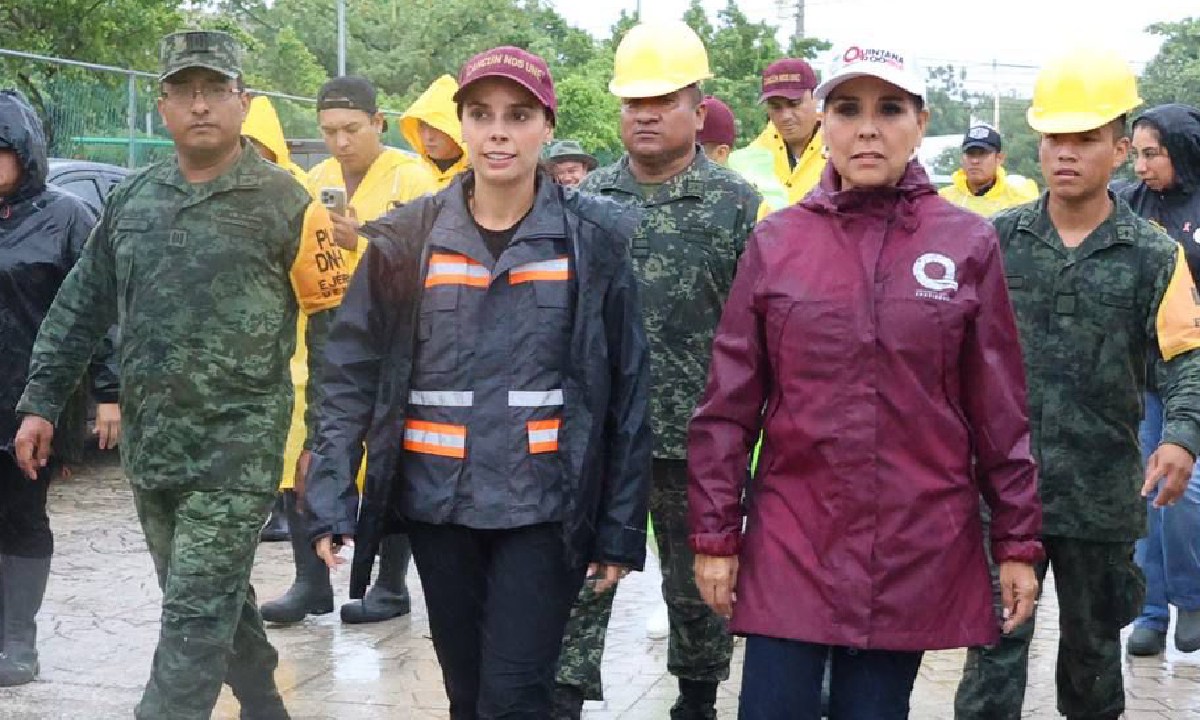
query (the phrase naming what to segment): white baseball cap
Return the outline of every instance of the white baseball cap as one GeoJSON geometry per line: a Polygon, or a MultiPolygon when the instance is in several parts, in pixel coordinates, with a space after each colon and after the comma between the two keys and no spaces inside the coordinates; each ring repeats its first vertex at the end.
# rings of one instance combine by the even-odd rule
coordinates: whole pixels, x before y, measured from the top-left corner
{"type": "Polygon", "coordinates": [[[925,98],[926,88],[924,75],[914,58],[903,52],[875,45],[858,44],[848,46],[836,54],[823,81],[814,91],[814,98],[821,102],[839,85],[854,78],[866,76],[876,77],[918,97],[925,98]]]}

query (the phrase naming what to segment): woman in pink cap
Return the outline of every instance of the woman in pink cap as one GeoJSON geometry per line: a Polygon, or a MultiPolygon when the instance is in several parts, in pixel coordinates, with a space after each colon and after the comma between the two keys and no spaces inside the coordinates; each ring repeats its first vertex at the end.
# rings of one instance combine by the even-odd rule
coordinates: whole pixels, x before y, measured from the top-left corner
{"type": "Polygon", "coordinates": [[[990,547],[1000,567],[1006,632],[1031,616],[1038,586],[1032,564],[1043,557],[1034,461],[1031,457],[1022,359],[995,232],[987,222],[940,199],[914,155],[928,121],[922,76],[909,57],[885,48],[853,46],[844,50],[814,96],[824,102],[824,133],[829,161],[820,185],[805,199],[762,220],[749,239],[714,341],[708,388],[689,428],[690,518],[698,587],[711,607],[731,618],[731,631],[747,637],[739,717],[745,720],[818,719],[822,670],[832,661],[830,718],[884,720],[907,718],[911,690],[925,650],[995,643],[1002,628],[994,610],[978,505],[981,492],[992,512],[990,547]],[[746,483],[747,457],[761,430],[764,438],[755,476],[746,483]]]}
{"type": "Polygon", "coordinates": [[[455,99],[472,168],[437,194],[413,201],[360,229],[372,242],[356,271],[328,342],[320,425],[308,489],[317,551],[331,567],[338,563],[337,546],[356,541],[350,595],[364,591],[380,538],[401,527],[410,538],[453,719],[544,719],[550,716],[555,666],[567,617],[588,571],[598,585],[609,585],[644,562],[649,489],[648,352],[627,245],[639,221],[613,203],[559,186],[538,167],[541,148],[552,137],[557,109],[553,80],[543,59],[516,47],[499,47],[477,55],[463,66],[455,99]],[[371,459],[361,508],[353,480],[364,440],[371,459]]]}

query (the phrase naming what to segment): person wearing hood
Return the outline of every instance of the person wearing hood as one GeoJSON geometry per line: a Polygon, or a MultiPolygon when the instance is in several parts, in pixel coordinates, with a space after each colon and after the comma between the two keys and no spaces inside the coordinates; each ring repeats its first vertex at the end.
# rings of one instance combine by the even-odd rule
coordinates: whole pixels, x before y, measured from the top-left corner
{"type": "Polygon", "coordinates": [[[784,58],[769,65],[763,72],[760,100],[765,106],[769,121],[760,135],[748,147],[731,153],[729,166],[753,182],[773,209],[796,203],[818,184],[826,163],[821,125],[821,116],[813,91],[817,84],[816,74],[807,61],[797,58],[784,58]]]}
{"type": "Polygon", "coordinates": [[[251,141],[255,148],[263,158],[287,170],[303,185],[307,186],[307,173],[298,165],[292,161],[283,129],[273,105],[266,95],[257,95],[251,99],[248,111],[242,127],[242,135],[251,141]]]}
{"type": "MultiPolygon", "coordinates": [[[[378,107],[376,87],[364,77],[346,76],[330,79],[319,89],[317,101],[318,120],[327,148],[333,156],[313,167],[308,176],[308,189],[315,198],[331,192],[343,194],[344,207],[332,211],[335,240],[344,252],[352,274],[368,244],[358,231],[362,224],[436,189],[434,178],[423,161],[381,142],[387,123],[378,107]]],[[[293,584],[281,597],[263,604],[263,617],[271,622],[298,622],[308,615],[331,612],[332,592],[328,572],[307,541],[309,523],[294,493],[285,493],[285,509],[293,537],[292,544],[296,575],[293,584]]],[[[379,622],[408,614],[412,609],[406,579],[411,553],[406,537],[398,535],[388,539],[380,558],[380,568],[376,581],[364,598],[344,604],[340,610],[341,621],[351,624],[379,622]]],[[[293,485],[301,494],[310,453],[300,447],[303,436],[296,423],[306,410],[297,402],[287,446],[287,462],[297,456],[293,485]]],[[[308,381],[302,367],[293,377],[308,381]]],[[[365,479],[366,468],[360,468],[358,478],[365,479]]]]}
{"type": "Polygon", "coordinates": [[[830,716],[890,720],[908,717],[909,699],[924,651],[995,642],[999,636],[979,511],[981,491],[994,511],[990,545],[1000,564],[1008,632],[1031,616],[1038,587],[1033,565],[1041,559],[1040,516],[1021,354],[995,230],[982,218],[940,199],[920,164],[912,158],[928,123],[923,76],[909,55],[863,44],[841,52],[815,96],[826,103],[824,133],[830,157],[819,186],[798,204],[774,212],[757,225],[748,242],[714,340],[707,388],[688,429],[690,542],[696,554],[696,582],[705,601],[747,639],[739,711],[742,720],[819,718],[823,670],[832,653],[830,716]],[[746,463],[761,429],[764,438],[755,476],[747,482],[746,463]]]}
{"type": "MultiPolygon", "coordinates": [[[[1150,109],[1134,120],[1131,153],[1138,182],[1117,192],[1139,214],[1170,235],[1183,249],[1193,280],[1200,278],[1200,109],[1182,104],[1168,104],[1150,109]]],[[[1200,651],[1200,482],[1194,472],[1187,491],[1176,505],[1160,509],[1149,503],[1147,536],[1137,542],[1136,558],[1146,577],[1146,600],[1126,646],[1130,655],[1149,656],[1164,652],[1170,617],[1169,605],[1178,608],[1174,645],[1182,652],[1200,651]]],[[[1144,458],[1159,445],[1163,430],[1163,404],[1152,369],[1158,364],[1152,360],[1147,380],[1146,413],[1140,431],[1144,458]]]]}
{"type": "MultiPolygon", "coordinates": [[[[62,283],[80,255],[96,219],[85,203],[74,195],[46,184],[48,166],[45,137],[41,121],[20,92],[0,89],[0,346],[0,457],[0,688],[32,682],[39,673],[36,617],[47,585],[53,548],[53,537],[47,513],[47,489],[69,449],[60,445],[33,481],[24,476],[16,463],[14,438],[18,425],[17,402],[24,388],[37,331],[62,283]]],[[[116,374],[107,355],[93,362],[93,386],[101,448],[114,447],[119,437],[116,374]]],[[[63,438],[72,436],[69,419],[80,414],[66,411],[60,423],[63,438]]]]}
{"type": "MultiPolygon", "coordinates": [[[[260,537],[266,542],[285,541],[290,538],[286,507],[287,492],[293,488],[295,463],[299,455],[304,435],[304,398],[307,375],[307,361],[303,338],[305,320],[302,316],[298,321],[298,345],[291,367],[296,400],[293,415],[293,424],[289,433],[284,465],[284,477],[280,485],[281,492],[260,537]]],[[[307,185],[307,173],[292,161],[281,123],[268,96],[259,95],[252,98],[242,129],[242,135],[247,138],[263,158],[287,170],[303,185],[307,185]]]]}
{"type": "Polygon", "coordinates": [[[436,188],[441,189],[449,185],[452,180],[469,167],[469,158],[462,136],[462,128],[453,99],[459,88],[456,80],[451,75],[442,75],[401,115],[400,126],[402,135],[409,144],[425,161],[433,177],[436,188]]]}
{"type": "Polygon", "coordinates": [[[1035,200],[1039,194],[1036,184],[1033,180],[1017,175],[1009,175],[1003,167],[1004,157],[1001,133],[986,124],[977,124],[968,129],[962,144],[961,168],[953,173],[950,185],[940,190],[939,194],[950,202],[987,217],[1007,208],[1035,200]]]}
{"type": "Polygon", "coordinates": [[[552,77],[544,59],[516,47],[497,47],[469,59],[462,70],[456,101],[474,166],[439,193],[418,199],[363,227],[371,242],[337,318],[323,376],[326,395],[307,494],[318,553],[334,568],[337,546],[354,541],[350,596],[361,596],[379,543],[397,522],[406,527],[425,595],[433,644],[442,669],[451,720],[486,718],[547,720],[563,629],[586,574],[605,587],[644,563],[651,446],[649,415],[649,354],[629,248],[639,216],[607,200],[560,186],[539,169],[540,151],[553,132],[558,107],[552,77]],[[361,498],[353,480],[366,441],[368,482],[361,498]]]}

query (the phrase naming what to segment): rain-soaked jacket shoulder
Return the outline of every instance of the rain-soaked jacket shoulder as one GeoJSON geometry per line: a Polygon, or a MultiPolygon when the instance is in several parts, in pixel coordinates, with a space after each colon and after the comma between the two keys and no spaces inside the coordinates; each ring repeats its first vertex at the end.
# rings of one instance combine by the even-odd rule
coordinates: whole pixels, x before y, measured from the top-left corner
{"type": "Polygon", "coordinates": [[[1167,104],[1150,109],[1135,119],[1134,128],[1144,123],[1158,130],[1161,143],[1166,149],[1175,174],[1176,184],[1160,192],[1153,190],[1141,182],[1133,183],[1117,191],[1125,199],[1137,214],[1156,224],[1183,246],[1188,264],[1194,279],[1200,284],[1200,109],[1182,104],[1167,104]]]}
{"type": "Polygon", "coordinates": [[[455,102],[452,98],[458,89],[458,83],[449,75],[442,75],[401,115],[400,126],[402,134],[411,147],[425,160],[436,180],[438,190],[445,187],[468,167],[469,161],[455,102]],[[431,160],[420,136],[419,128],[422,121],[447,134],[457,145],[462,153],[458,161],[444,170],[431,160]]]}
{"type": "MultiPolygon", "coordinates": [[[[362,597],[381,538],[403,526],[393,485],[402,482],[401,443],[412,375],[421,290],[428,264],[428,238],[434,233],[475,232],[461,184],[474,181],[470,171],[441,192],[417,199],[362,227],[371,240],[336,318],[326,351],[320,419],[306,496],[313,515],[312,537],[349,535],[355,537],[350,596],[362,597]],[[361,499],[353,481],[365,445],[368,457],[366,485],[361,499]]],[[[559,449],[565,479],[563,537],[570,558],[578,563],[598,561],[641,569],[645,553],[651,447],[649,416],[649,353],[628,246],[641,218],[610,200],[563,188],[543,175],[531,214],[562,220],[577,286],[567,368],[559,449]]]]}
{"type": "MultiPolygon", "coordinates": [[[[7,196],[0,196],[0,348],[0,451],[11,452],[18,421],[15,408],[25,386],[33,346],[43,318],[63,281],[73,267],[96,220],[84,201],[66,191],[46,185],[48,166],[45,136],[35,113],[19,94],[4,90],[0,94],[0,150],[12,150],[17,154],[22,174],[18,188],[7,196]]],[[[93,395],[98,402],[115,402],[117,391],[111,334],[91,367],[93,395]]],[[[70,452],[75,442],[59,443],[58,439],[81,440],[82,407],[77,402],[61,416],[55,450],[70,452]]]]}
{"type": "Polygon", "coordinates": [[[307,173],[291,160],[284,132],[275,109],[267,96],[256,96],[251,100],[249,110],[243,123],[242,135],[263,145],[275,155],[274,163],[287,170],[303,185],[307,185],[307,173]]]}
{"type": "Polygon", "coordinates": [[[751,234],[715,337],[707,389],[689,428],[689,511],[692,549],[701,554],[740,557],[732,631],[856,648],[924,650],[993,643],[998,636],[979,513],[980,493],[992,509],[991,547],[998,561],[1035,561],[1041,558],[1040,511],[1027,417],[1025,373],[996,234],[986,220],[940,199],[915,160],[896,188],[842,191],[834,167],[827,167],[821,186],[800,203],[769,215],[751,234]],[[755,476],[746,486],[746,459],[761,429],[764,438],[755,476]]]}

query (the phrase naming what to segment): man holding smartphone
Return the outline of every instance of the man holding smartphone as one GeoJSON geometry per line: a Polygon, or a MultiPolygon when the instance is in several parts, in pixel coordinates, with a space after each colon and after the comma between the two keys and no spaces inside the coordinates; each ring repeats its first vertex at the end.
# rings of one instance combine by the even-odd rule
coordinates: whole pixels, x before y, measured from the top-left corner
{"type": "MultiPolygon", "coordinates": [[[[334,225],[334,238],[348,262],[347,272],[352,274],[368,243],[357,232],[362,223],[378,218],[392,208],[436,190],[435,178],[421,159],[383,144],[386,121],[378,110],[376,89],[365,77],[345,76],[328,80],[319,91],[317,105],[320,128],[331,157],[316,165],[308,174],[309,193],[330,211],[334,225]]],[[[309,544],[307,520],[294,493],[285,491],[285,507],[291,532],[296,575],[294,584],[280,599],[262,605],[262,614],[266,621],[284,623],[302,621],[308,614],[323,614],[332,611],[332,591],[328,571],[309,544]]],[[[352,601],[341,607],[341,620],[347,623],[371,623],[406,615],[412,606],[405,580],[411,553],[407,537],[398,534],[383,541],[376,581],[361,601],[352,601]]],[[[295,464],[295,487],[301,495],[309,457],[305,450],[295,464]]],[[[297,359],[292,365],[303,370],[304,362],[297,359]]],[[[304,408],[295,409],[296,417],[303,417],[304,408]]],[[[364,473],[359,469],[360,489],[364,473]]]]}

